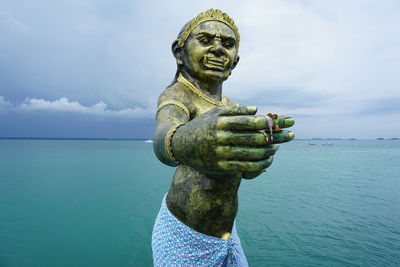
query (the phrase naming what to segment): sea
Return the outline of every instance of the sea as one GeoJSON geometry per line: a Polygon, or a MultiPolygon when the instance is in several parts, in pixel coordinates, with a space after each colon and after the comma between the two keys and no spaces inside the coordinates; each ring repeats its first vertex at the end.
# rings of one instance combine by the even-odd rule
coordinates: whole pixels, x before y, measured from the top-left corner
{"type": "MultiPolygon", "coordinates": [[[[158,161],[153,152],[152,145],[141,140],[0,140],[0,266],[50,266],[68,267],[79,266],[152,266],[151,238],[152,228],[163,197],[168,190],[174,170],[158,161]]],[[[295,140],[281,145],[272,165],[265,173],[253,180],[243,180],[239,192],[239,210],[236,221],[239,236],[250,266],[400,266],[400,140],[335,140],[327,145],[325,140],[295,140]]]]}

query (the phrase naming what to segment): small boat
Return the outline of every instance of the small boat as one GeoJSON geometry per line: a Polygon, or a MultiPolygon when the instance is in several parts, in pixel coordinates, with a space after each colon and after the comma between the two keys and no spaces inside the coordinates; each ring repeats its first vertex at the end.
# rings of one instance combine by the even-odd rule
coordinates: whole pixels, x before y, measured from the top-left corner
{"type": "Polygon", "coordinates": [[[328,143],[323,143],[322,146],[333,146],[333,143],[331,142],[326,142],[328,143]]]}
{"type": "Polygon", "coordinates": [[[146,143],[153,143],[153,140],[151,139],[149,139],[144,142],[146,143]]]}
{"type": "Polygon", "coordinates": [[[312,142],[308,143],[308,145],[316,145],[316,143],[310,143],[312,142]]]}

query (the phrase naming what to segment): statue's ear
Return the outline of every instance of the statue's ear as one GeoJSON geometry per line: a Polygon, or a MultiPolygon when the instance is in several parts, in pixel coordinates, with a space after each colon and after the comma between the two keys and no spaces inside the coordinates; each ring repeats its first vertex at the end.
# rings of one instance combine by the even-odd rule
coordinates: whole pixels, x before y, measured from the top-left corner
{"type": "Polygon", "coordinates": [[[238,54],[235,58],[235,59],[232,66],[232,70],[235,68],[238,63],[240,58],[238,54]]]}
{"type": "Polygon", "coordinates": [[[175,58],[178,65],[182,65],[183,63],[183,48],[178,45],[178,40],[175,40],[172,45],[172,52],[175,58]]]}

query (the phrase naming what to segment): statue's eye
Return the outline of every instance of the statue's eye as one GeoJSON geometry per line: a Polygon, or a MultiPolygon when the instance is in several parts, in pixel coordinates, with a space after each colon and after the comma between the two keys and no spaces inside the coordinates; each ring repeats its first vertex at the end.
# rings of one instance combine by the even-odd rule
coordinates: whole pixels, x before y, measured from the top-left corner
{"type": "Polygon", "coordinates": [[[230,41],[225,41],[227,42],[223,42],[223,44],[222,44],[225,48],[229,49],[234,47],[234,42],[230,41]]]}
{"type": "Polygon", "coordinates": [[[210,44],[211,41],[210,38],[206,37],[201,37],[200,39],[199,37],[199,42],[204,45],[206,45],[210,44]]]}

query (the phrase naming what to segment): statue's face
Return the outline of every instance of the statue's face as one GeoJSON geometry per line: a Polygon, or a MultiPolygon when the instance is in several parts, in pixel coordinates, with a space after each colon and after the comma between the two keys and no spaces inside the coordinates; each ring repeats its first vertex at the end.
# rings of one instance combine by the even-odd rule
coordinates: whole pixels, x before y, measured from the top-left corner
{"type": "Polygon", "coordinates": [[[206,21],[197,26],[192,32],[186,42],[183,59],[184,68],[192,77],[201,81],[225,81],[229,76],[231,71],[235,66],[237,62],[236,39],[235,35],[232,29],[224,23],[217,21],[206,21]]]}

